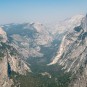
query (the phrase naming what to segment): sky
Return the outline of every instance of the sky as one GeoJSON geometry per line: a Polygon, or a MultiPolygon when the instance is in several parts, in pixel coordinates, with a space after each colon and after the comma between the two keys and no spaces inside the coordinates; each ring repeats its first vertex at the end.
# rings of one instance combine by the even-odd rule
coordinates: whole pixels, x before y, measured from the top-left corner
{"type": "Polygon", "coordinates": [[[69,17],[80,14],[84,14],[84,16],[87,12],[87,0],[0,0],[0,24],[16,23],[27,22],[36,22],[47,23],[51,22],[60,21],[69,17]]]}

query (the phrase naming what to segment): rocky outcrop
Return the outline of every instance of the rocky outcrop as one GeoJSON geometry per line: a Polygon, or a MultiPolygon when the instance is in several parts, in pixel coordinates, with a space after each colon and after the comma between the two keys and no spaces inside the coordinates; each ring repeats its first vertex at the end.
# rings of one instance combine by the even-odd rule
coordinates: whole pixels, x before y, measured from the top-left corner
{"type": "Polygon", "coordinates": [[[13,79],[10,78],[13,71],[22,75],[26,75],[27,72],[31,72],[30,68],[29,67],[24,60],[23,61],[21,57],[16,50],[11,46],[5,43],[1,42],[0,43],[0,87],[11,87],[12,84],[14,84],[13,79]]]}

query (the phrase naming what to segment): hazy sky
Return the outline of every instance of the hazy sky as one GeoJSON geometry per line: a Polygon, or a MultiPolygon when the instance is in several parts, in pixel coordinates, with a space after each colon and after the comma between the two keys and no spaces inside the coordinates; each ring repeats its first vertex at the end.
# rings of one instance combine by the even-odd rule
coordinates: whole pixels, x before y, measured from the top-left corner
{"type": "Polygon", "coordinates": [[[6,23],[17,22],[28,22],[37,21],[45,23],[45,22],[49,22],[62,20],[68,17],[79,14],[86,14],[87,10],[87,0],[0,0],[0,24],[6,23]]]}

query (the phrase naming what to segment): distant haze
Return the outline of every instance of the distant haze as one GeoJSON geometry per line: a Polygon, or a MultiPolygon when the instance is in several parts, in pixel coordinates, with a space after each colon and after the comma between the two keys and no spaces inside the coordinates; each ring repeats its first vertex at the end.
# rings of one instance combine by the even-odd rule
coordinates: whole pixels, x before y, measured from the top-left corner
{"type": "Polygon", "coordinates": [[[35,22],[33,21],[37,22],[36,21],[44,23],[54,22],[57,21],[62,20],[68,17],[79,14],[86,14],[87,10],[87,0],[0,0],[0,24],[13,23],[13,22],[17,23],[24,22],[35,22]]]}

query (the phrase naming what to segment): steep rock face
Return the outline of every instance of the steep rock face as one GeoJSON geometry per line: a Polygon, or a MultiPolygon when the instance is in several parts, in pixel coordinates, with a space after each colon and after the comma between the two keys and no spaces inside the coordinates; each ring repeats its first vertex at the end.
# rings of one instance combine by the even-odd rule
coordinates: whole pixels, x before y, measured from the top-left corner
{"type": "Polygon", "coordinates": [[[58,64],[63,66],[62,70],[63,69],[64,69],[68,72],[70,72],[70,71],[74,73],[76,76],[75,75],[76,79],[75,80],[71,82],[70,87],[86,87],[87,85],[87,16],[86,16],[82,19],[81,24],[81,25],[74,27],[72,31],[70,30],[64,37],[60,46],[60,48],[57,55],[54,59],[49,65],[55,64],[58,63],[58,64]]]}
{"type": "Polygon", "coordinates": [[[82,20],[82,21],[81,25],[74,28],[73,28],[72,32],[71,29],[64,37],[61,44],[60,48],[58,52],[58,54],[51,64],[54,64],[58,62],[60,65],[65,65],[64,69],[65,68],[68,67],[68,71],[75,69],[76,65],[75,67],[72,66],[74,65],[78,64],[77,65],[77,68],[79,66],[78,63],[82,62],[83,58],[84,60],[83,55],[85,58],[86,54],[86,50],[87,40],[85,39],[87,39],[86,35],[87,37],[87,32],[86,31],[87,29],[86,24],[86,20],[85,22],[86,18],[85,16],[82,20]],[[75,63],[76,61],[76,64],[75,63]]]}
{"type": "Polygon", "coordinates": [[[20,74],[25,75],[26,75],[27,72],[31,72],[31,71],[29,67],[26,63],[27,62],[23,61],[21,57],[17,52],[12,46],[5,44],[7,43],[0,42],[0,87],[11,87],[12,84],[14,84],[13,80],[10,78],[11,74],[13,71],[20,74]]]}
{"type": "Polygon", "coordinates": [[[80,68],[74,77],[74,78],[69,85],[69,87],[87,87],[87,65],[85,66],[80,68]]]}

